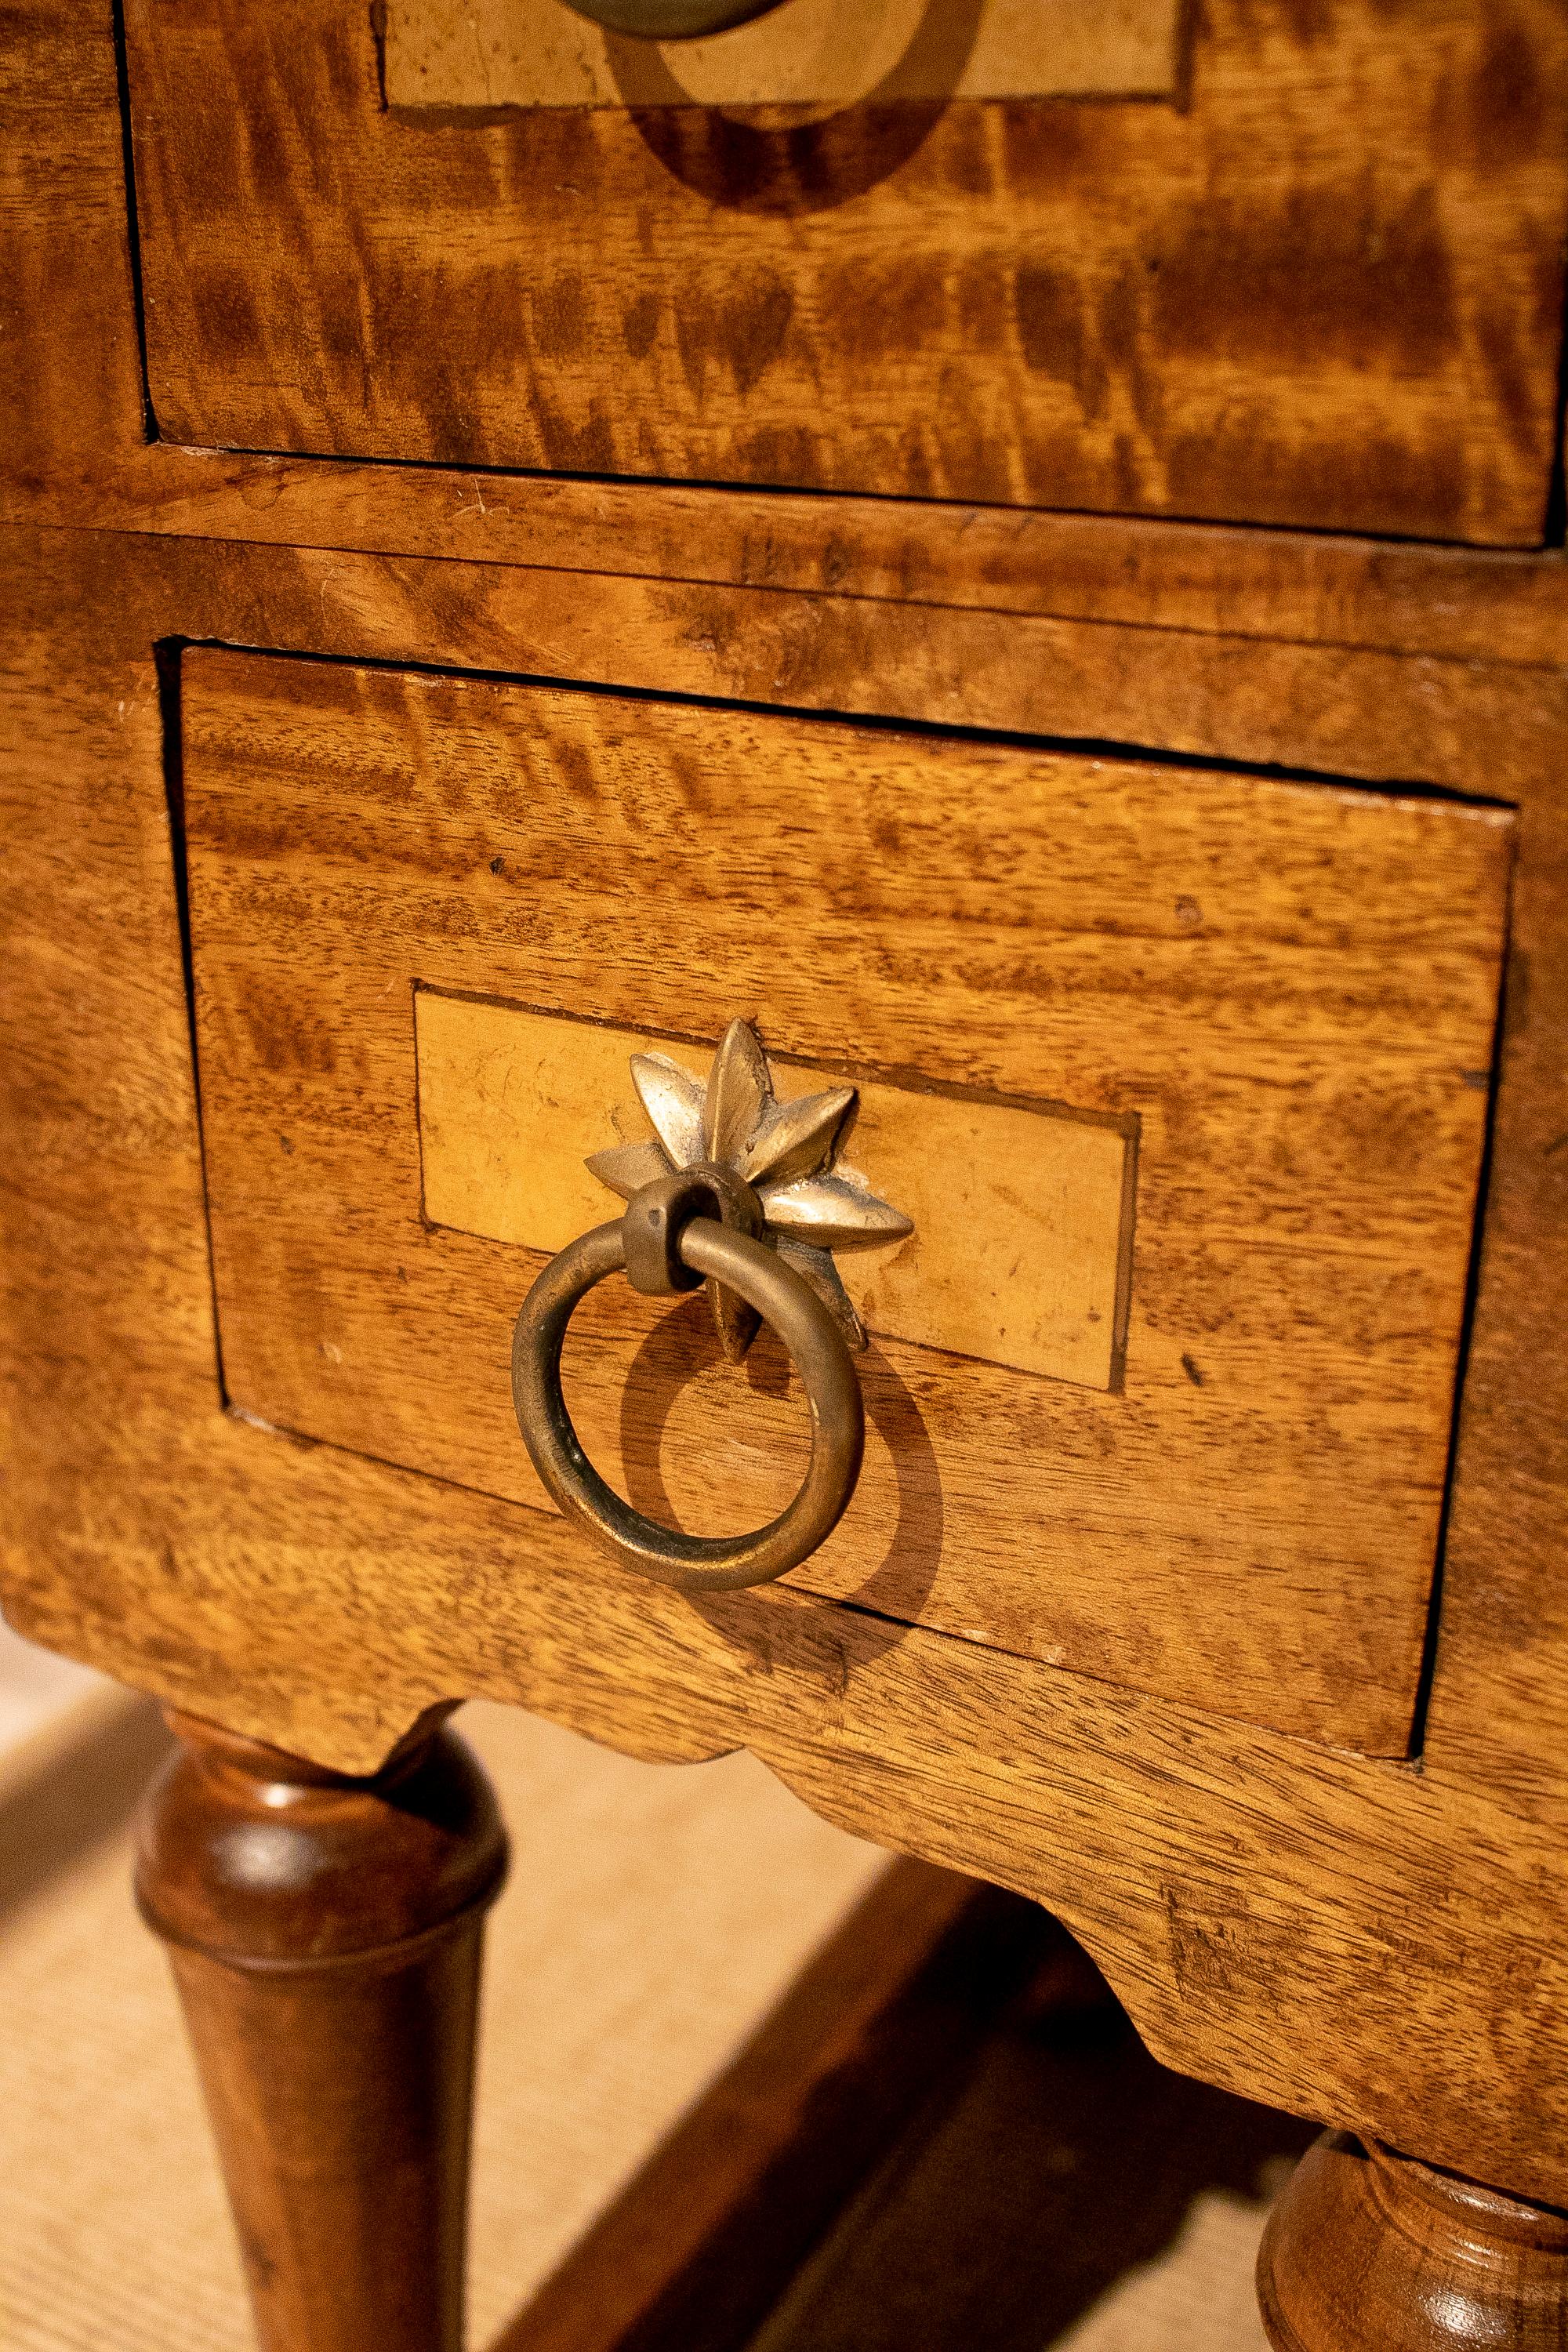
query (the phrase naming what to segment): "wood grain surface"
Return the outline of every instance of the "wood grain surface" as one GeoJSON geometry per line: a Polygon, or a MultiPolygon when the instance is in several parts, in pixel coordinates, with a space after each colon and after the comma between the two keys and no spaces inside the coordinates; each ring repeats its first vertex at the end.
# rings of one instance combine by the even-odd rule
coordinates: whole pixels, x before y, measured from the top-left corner
{"type": "MultiPolygon", "coordinates": [[[[804,720],[193,651],[184,665],[182,744],[207,1179],[226,1392],[264,1422],[532,1506],[544,1502],[514,1427],[510,1328],[544,1255],[427,1225],[421,1182],[413,998],[416,982],[715,1044],[733,1013],[757,1019],[769,1048],[840,1074],[1138,1121],[1139,1189],[1124,1382],[1113,1395],[885,1339],[861,1369],[874,1438],[853,1507],[795,1583],[892,1616],[1377,1754],[1406,1744],[1436,1546],[1496,996],[1510,822],[1500,811],[831,728],[804,720]]],[[[718,1534],[771,1519],[801,1475],[800,1399],[772,1347],[737,1373],[716,1357],[701,1305],[678,1312],[612,1285],[574,1322],[569,1402],[588,1451],[647,1514],[718,1534]]]]}
{"type": "Polygon", "coordinates": [[[0,1385],[7,1465],[3,1567],[8,1612],[47,1642],[300,1753],[367,1770],[433,1700],[489,1690],[640,1753],[684,1756],[751,1744],[821,1810],[886,1843],[994,1876],[1056,1907],[1107,1966],[1158,2055],[1210,2079],[1544,2198],[1568,2196],[1560,1828],[1567,1815],[1557,1581],[1565,1360],[1556,1343],[1568,1207],[1545,1179],[1568,954],[1568,907],[1552,859],[1568,697],[1563,674],[1125,627],[869,608],[858,601],[672,586],[156,535],[6,534],[4,745],[7,1024],[0,1045],[7,1170],[0,1385]],[[948,713],[1089,733],[1107,709],[1157,745],[1247,760],[1296,755],[1360,775],[1491,788],[1521,804],[1511,990],[1492,1185],[1522,1242],[1483,1266],[1468,1398],[1488,1403],[1460,1463],[1491,1495],[1447,1564],[1441,1641],[1421,1769],[1339,1756],[915,1629],[891,1640],[877,1622],[784,1594],[714,1625],[667,1595],[631,1594],[553,1521],[254,1428],[221,1408],[153,646],[177,635],[412,662],[439,660],[649,684],[670,672],[720,695],[767,674],[787,643],[802,702],[895,712],[924,668],[948,713]]]}
{"type": "MultiPolygon", "coordinates": [[[[1542,2199],[1568,2200],[1568,1991],[1562,1956],[1568,1601],[1563,1581],[1568,1223],[1560,1043],[1568,1021],[1565,562],[1349,540],[838,497],[794,499],[194,450],[147,438],[110,21],[85,0],[17,0],[0,52],[3,327],[28,363],[0,371],[0,499],[28,528],[5,532],[0,748],[6,1019],[0,1035],[0,1402],[7,1470],[0,1559],[8,1612],[44,1639],[173,1699],[327,1762],[368,1770],[429,1704],[487,1690],[642,1753],[688,1757],[748,1743],[823,1811],[892,1845],[986,1874],[1056,1907],[1109,1969],[1152,2046],[1172,2063],[1542,2199]],[[704,1618],[667,1595],[628,1592],[554,1521],[320,1445],[292,1444],[222,1410],[170,822],[155,645],[181,638],[780,701],[797,709],[950,720],[1496,794],[1520,809],[1510,971],[1489,1193],[1423,1751],[1414,1765],[1361,1759],[787,1592],[704,1618]]],[[[1517,352],[1550,351],[1559,288],[1544,266],[1535,293],[1461,238],[1468,275],[1411,274],[1465,322],[1468,373],[1409,379],[1435,421],[1378,483],[1423,467],[1418,528],[1531,530],[1545,467],[1546,368],[1517,352]],[[1519,427],[1507,458],[1477,454],[1506,408],[1519,427]]],[[[1469,17],[1495,34],[1490,80],[1451,75],[1439,40],[1399,99],[1540,254],[1561,233],[1561,198],[1514,197],[1556,174],[1563,108],[1519,109],[1526,58],[1554,85],[1560,21],[1538,7],[1469,17]]],[[[1366,480],[1338,445],[1312,483],[1297,443],[1255,443],[1279,506],[1315,526],[1366,514],[1366,480]]],[[[343,114],[366,125],[362,23],[346,8],[301,50],[339,65],[343,114]]],[[[1411,162],[1401,131],[1384,182],[1302,217],[1375,226],[1411,162]]],[[[231,276],[211,317],[223,353],[247,342],[243,287],[231,276]]],[[[944,167],[951,125],[876,202],[944,167]]],[[[1272,10],[1253,13],[1264,45],[1315,39],[1308,11],[1286,37],[1272,10]]],[[[1284,274],[1294,307],[1305,245],[1293,233],[1284,274]]],[[[505,131],[483,148],[515,185],[505,131]]],[[[336,351],[364,349],[345,303],[336,351]]],[[[1312,368],[1339,366],[1312,323],[1312,368]]],[[[279,185],[300,142],[284,124],[279,185]]],[[[447,226],[466,228],[456,173],[447,226]]]]}
{"type": "MultiPolygon", "coordinates": [[[[0,513],[13,520],[662,580],[673,589],[702,583],[1128,625],[1146,635],[1105,644],[1100,685],[1119,724],[1134,706],[1113,677],[1160,657],[1133,740],[1194,748],[1192,696],[1175,691],[1183,663],[1204,666],[1190,632],[1254,645],[1265,640],[1558,668],[1568,635],[1568,566],[1559,547],[1531,556],[1286,530],[1229,529],[939,502],[773,494],[314,460],[190,448],[146,438],[112,39],[89,0],[16,0],[0,55],[0,98],[7,107],[6,176],[0,189],[10,268],[0,280],[0,316],[28,342],[28,366],[0,373],[0,513]]],[[[1479,681],[1412,669],[1405,686],[1351,671],[1362,733],[1320,764],[1400,777],[1438,773],[1477,783],[1455,741],[1428,745],[1428,725],[1443,729],[1451,694],[1480,691],[1479,681]],[[1384,729],[1377,717],[1392,692],[1396,704],[1384,729]]],[[[1303,692],[1279,679],[1279,742],[1295,728],[1310,761],[1336,665],[1329,661],[1303,692]]],[[[1050,637],[1021,649],[1010,688],[1016,710],[1048,693],[1034,672],[1082,667],[1071,646],[1050,637]]],[[[1237,736],[1255,735],[1271,696],[1230,683],[1237,736]]],[[[567,583],[537,583],[531,596],[569,595],[567,583]]]]}
{"type": "Polygon", "coordinates": [[[371,22],[355,1],[130,0],[127,18],[151,401],[163,438],[208,445],[1249,520],[1528,544],[1542,537],[1552,460],[1568,172],[1568,26],[1552,0],[1426,0],[1400,11],[1344,0],[1331,18],[1274,0],[1215,0],[1198,21],[1189,105],[1081,103],[850,110],[825,129],[776,133],[691,110],[569,111],[478,122],[384,110],[371,22]]]}
{"type": "Polygon", "coordinates": [[[1487,1786],[1542,1820],[1568,1818],[1561,1661],[1568,1632],[1561,1577],[1568,1197],[1558,1043],[1568,1016],[1568,881],[1561,748],[1568,722],[1568,562],[1331,537],[848,499],[804,499],[334,463],[185,449],[146,439],[112,38],[88,0],[17,0],[0,54],[8,268],[0,283],[6,333],[28,338],[28,365],[0,372],[0,511],[24,520],[152,534],[186,547],[110,540],[94,555],[67,529],[14,540],[26,614],[52,614],[71,663],[109,661],[131,709],[153,692],[152,638],[173,632],[401,660],[439,660],[996,726],[1496,792],[1521,803],[1521,850],[1487,1238],[1471,1343],[1425,1764],[1440,1781],[1487,1786]]]}
{"type": "MultiPolygon", "coordinates": [[[[637,582],[371,559],[352,553],[53,533],[12,538],[16,614],[16,724],[14,887],[48,907],[100,835],[132,863],[153,920],[168,884],[161,789],[151,767],[127,806],[144,814],[129,837],[106,827],[99,761],[122,758],[124,706],[159,740],[153,643],[174,632],[410,661],[480,659],[495,668],[563,673],[567,663],[634,684],[677,677],[700,692],[755,692],[776,675],[832,708],[914,709],[922,676],[944,716],[1087,734],[1108,710],[1157,743],[1243,759],[1299,758],[1373,777],[1407,775],[1415,751],[1428,777],[1460,787],[1479,778],[1521,803],[1521,857],[1512,897],[1513,967],[1490,1193],[1498,1234],[1482,1269],[1423,1769],[1445,1787],[1483,1788],[1544,1822],[1568,1819],[1558,1657],[1568,1629],[1555,1602],[1562,1475],[1557,1434],[1568,1408],[1568,1360],[1556,1345],[1565,1255],[1537,1238],[1568,1233],[1553,1040],[1568,1013],[1568,900],[1553,861],[1568,679],[1561,673],[1255,644],[1247,639],[871,607],[861,602],[670,587],[656,597],[637,582]],[[44,782],[44,743],[57,781],[44,782]]],[[[75,1093],[19,1079],[9,1114],[18,1152],[58,1160],[67,1118],[101,1136],[99,1078],[75,1093]]],[[[178,1215],[188,1176],[177,1159],[150,1205],[117,1150],[100,1163],[104,1194],[134,1226],[178,1215]]],[[[83,1475],[73,1408],[50,1408],[52,1373],[25,1418],[67,1486],[83,1475]]],[[[73,1068],[94,1032],[65,1049],[58,1006],[26,997],[45,1068],[73,1068]]],[[[92,905],[66,894],[94,971],[117,936],[92,905]]],[[[22,1362],[54,1349],[47,1315],[34,1339],[26,1310],[12,1346],[22,1362]]],[[[54,1518],[19,1502],[17,1523],[54,1557],[54,1518]]],[[[121,904],[109,850],[86,866],[106,906],[121,904]]],[[[132,1679],[157,1680],[152,1655],[110,1638],[132,1679]]],[[[53,1248],[26,1221],[11,1265],[53,1248]]],[[[67,1616],[54,1620],[61,1646],[103,1638],[67,1616]]],[[[153,1090],[165,1096],[188,1048],[179,1041],[153,1090]]],[[[10,1036],[14,1069],[30,1069],[19,1026],[10,1036]]],[[[121,978],[119,992],[138,1003],[147,981],[121,978]]],[[[300,1744],[297,1726],[272,1726],[272,1737],[300,1744]]]]}

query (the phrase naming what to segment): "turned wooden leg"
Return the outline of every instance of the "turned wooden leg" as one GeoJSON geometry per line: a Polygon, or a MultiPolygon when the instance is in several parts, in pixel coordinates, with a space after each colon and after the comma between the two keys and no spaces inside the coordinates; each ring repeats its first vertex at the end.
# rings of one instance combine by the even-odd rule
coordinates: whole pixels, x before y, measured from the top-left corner
{"type": "Polygon", "coordinates": [[[150,1793],[143,1814],[136,1892],[145,1917],[169,1945],[240,2236],[262,2352],[458,2352],[461,2331],[469,2115],[482,1916],[505,1872],[506,1843],[487,1780],[462,1741],[439,1729],[372,1780],[347,1780],[183,1717],[170,1717],[183,1744],[150,1793]]]}
{"type": "Polygon", "coordinates": [[[1257,2283],[1265,2326],[1277,2352],[1562,2352],[1568,2344],[1568,2214],[1514,2198],[1342,2134],[1326,2133],[1310,2149],[1272,2212],[1260,2251],[1257,2283]]]}

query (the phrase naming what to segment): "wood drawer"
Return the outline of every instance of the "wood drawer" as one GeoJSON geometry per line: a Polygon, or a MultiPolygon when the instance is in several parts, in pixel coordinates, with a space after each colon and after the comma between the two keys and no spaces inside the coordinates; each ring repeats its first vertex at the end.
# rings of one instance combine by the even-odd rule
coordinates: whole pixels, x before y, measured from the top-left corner
{"type": "MultiPolygon", "coordinates": [[[[511,1321],[548,1248],[618,1207],[601,1189],[557,1211],[544,1196],[609,1129],[627,1041],[658,1040],[697,1072],[732,1013],[752,1016],[780,1060],[862,1081],[882,1110],[855,1156],[875,1186],[928,1112],[940,1165],[919,1206],[920,1279],[869,1316],[868,1462],[847,1518],[791,1586],[956,1635],[1350,1748],[1397,1753],[1407,1741],[1436,1555],[1503,940],[1512,818],[1498,808],[570,688],[198,649],[183,663],[185,822],[204,1129],[225,1384],[233,1407],[268,1424],[515,1501],[519,1547],[547,1504],[517,1435],[507,1373],[511,1321]],[[954,1323],[973,1257],[978,1307],[1040,1293],[1040,1271],[1088,1254],[1100,1269],[1028,1343],[954,1323]],[[548,1097],[537,1155],[496,1210],[484,1169],[503,1179],[529,1086],[548,1097]],[[1111,1344],[1091,1321],[1095,1278],[1110,1281],[1111,1344]],[[995,1220],[1016,1214],[1015,1267],[997,1266],[995,1220]],[[535,1036],[557,1040],[548,1084],[527,1076],[535,1036]]],[[[762,1342],[741,1370],[718,1360],[700,1301],[648,1301],[615,1282],[594,1294],[574,1323],[569,1398],[589,1451],[643,1507],[715,1532],[756,1524],[794,1488],[803,1456],[800,1396],[762,1342]]],[[[764,1657],[773,1594],[701,1602],[764,1657]]]]}
{"type": "Polygon", "coordinates": [[[662,105],[538,111],[387,106],[373,19],[363,0],[126,0],[150,397],[165,439],[237,447],[1230,519],[1519,544],[1542,539],[1552,468],[1568,204],[1568,22],[1556,0],[1212,1],[1191,16],[1171,94],[853,106],[824,123],[662,105]]]}

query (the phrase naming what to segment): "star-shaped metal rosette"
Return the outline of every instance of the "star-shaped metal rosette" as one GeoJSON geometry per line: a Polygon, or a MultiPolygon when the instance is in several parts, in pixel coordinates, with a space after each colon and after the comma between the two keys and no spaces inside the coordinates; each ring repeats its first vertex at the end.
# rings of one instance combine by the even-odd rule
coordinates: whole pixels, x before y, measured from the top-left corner
{"type": "MultiPolygon", "coordinates": [[[[858,1090],[848,1085],[779,1101],[767,1058],[753,1026],[740,1018],[730,1023],[705,1083],[662,1052],[633,1055],[630,1074],[653,1135],[595,1153],[584,1163],[600,1181],[628,1202],[645,1184],[675,1171],[714,1161],[742,1178],[756,1193],[765,1218],[762,1238],[807,1281],[833,1313],[851,1347],[864,1349],[867,1335],[837,1273],[834,1252],[889,1245],[912,1234],[912,1221],[875,1194],[865,1178],[838,1157],[859,1108],[858,1090]]],[[[743,1355],[759,1326],[755,1313],[731,1292],[709,1282],[723,1352],[735,1360],[743,1355]]]]}

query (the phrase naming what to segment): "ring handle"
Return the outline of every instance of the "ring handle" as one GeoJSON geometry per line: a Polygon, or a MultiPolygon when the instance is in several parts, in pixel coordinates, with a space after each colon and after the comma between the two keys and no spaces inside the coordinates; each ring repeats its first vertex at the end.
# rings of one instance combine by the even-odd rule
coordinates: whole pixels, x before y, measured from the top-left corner
{"type": "Polygon", "coordinates": [[[781,5],[783,0],[566,0],[566,5],[578,14],[611,32],[658,42],[700,38],[753,20],[781,5]]]}
{"type": "Polygon", "coordinates": [[[512,1355],[513,1398],[521,1435],[542,1482],[563,1509],[582,1523],[626,1568],[687,1592],[721,1592],[773,1580],[805,1560],[833,1530],[854,1492],[863,1455],[865,1406],[843,1333],[809,1285],[772,1250],[745,1231],[699,1213],[675,1223],[670,1201],[660,1200],[664,1278],[645,1271],[649,1255],[640,1227],[648,1226],[650,1197],[665,1188],[652,1184],[632,1200],[623,1219],[592,1229],[552,1258],[530,1290],[515,1325],[512,1355]],[[569,1416],[560,1382],[561,1354],[571,1316],[588,1290],[628,1265],[628,1232],[637,1287],[685,1288],[690,1277],[713,1279],[737,1293],[776,1330],[803,1378],[811,1412],[811,1456],[805,1481],[788,1508],[763,1528],[735,1537],[701,1537],[666,1528],[638,1513],[614,1492],[587,1459],[569,1416]]]}

